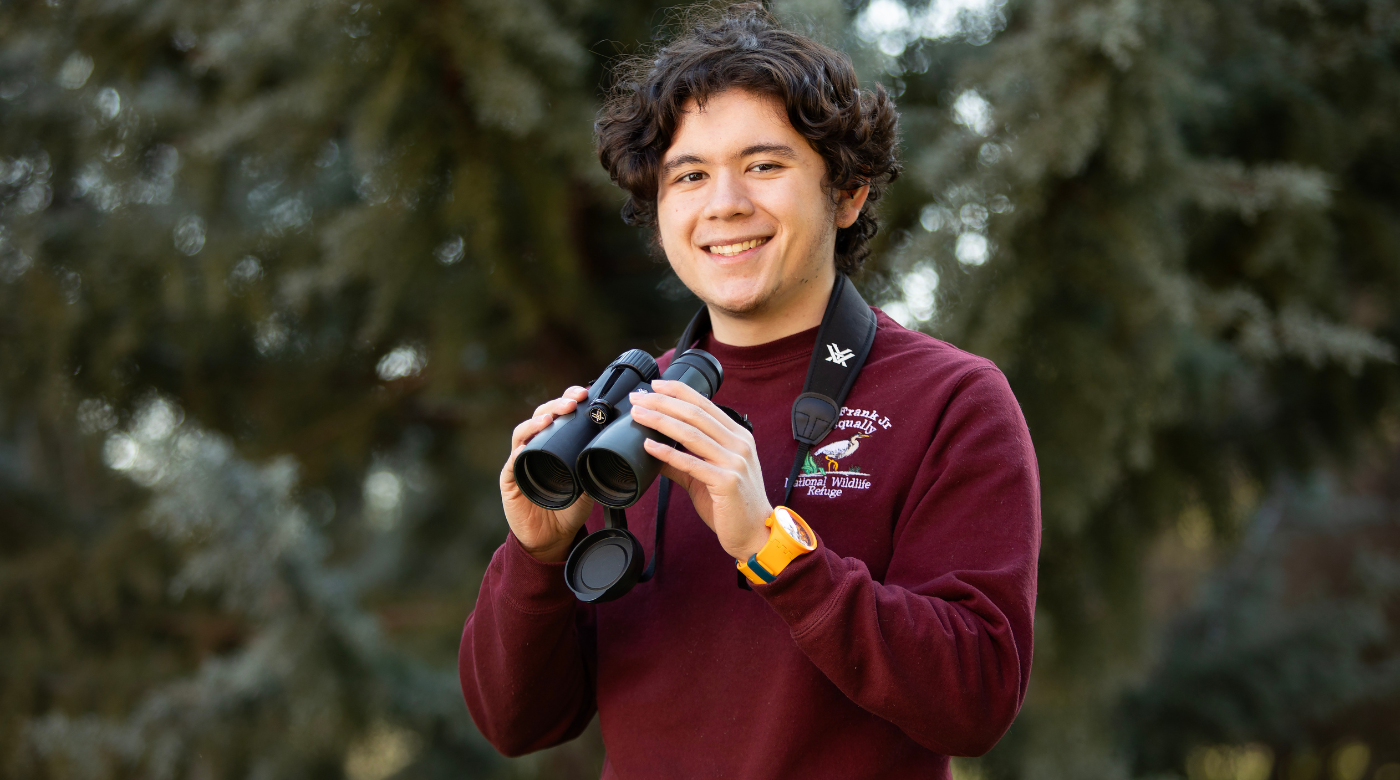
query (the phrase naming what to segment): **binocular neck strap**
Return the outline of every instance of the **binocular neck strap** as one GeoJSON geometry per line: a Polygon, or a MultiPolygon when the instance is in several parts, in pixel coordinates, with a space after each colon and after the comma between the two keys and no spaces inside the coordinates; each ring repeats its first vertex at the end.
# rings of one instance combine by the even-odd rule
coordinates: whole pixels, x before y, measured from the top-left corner
{"type": "MultiPolygon", "coordinates": [[[[652,579],[656,571],[662,548],[662,537],[671,482],[663,477],[658,488],[658,500],[656,520],[654,526],[653,550],[651,560],[637,582],[646,582],[652,579]]],[[[624,508],[616,507],[605,507],[605,528],[624,530],[629,530],[624,508]]]]}
{"type": "Polygon", "coordinates": [[[693,347],[711,328],[711,321],[707,306],[702,306],[689,323],[684,331],[673,353],[673,358],[679,356],[687,350],[693,347]]]}
{"type": "Polygon", "coordinates": [[[625,514],[625,510],[621,507],[605,507],[605,528],[613,529],[628,530],[628,526],[625,514]]]}
{"type": "Polygon", "coordinates": [[[840,410],[872,347],[877,327],[876,316],[846,276],[838,273],[816,340],[802,394],[795,399],[792,409],[792,432],[798,446],[796,456],[786,483],[783,505],[788,505],[797,479],[811,449],[829,434],[839,420],[840,410]]]}

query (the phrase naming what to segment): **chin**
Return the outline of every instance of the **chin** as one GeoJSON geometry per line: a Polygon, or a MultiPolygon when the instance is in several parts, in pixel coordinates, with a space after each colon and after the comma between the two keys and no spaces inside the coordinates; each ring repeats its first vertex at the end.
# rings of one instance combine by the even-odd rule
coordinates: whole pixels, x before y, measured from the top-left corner
{"type": "Polygon", "coordinates": [[[686,258],[687,262],[670,264],[687,288],[708,306],[732,316],[744,316],[757,314],[769,307],[782,290],[783,282],[781,271],[762,258],[751,259],[746,262],[729,263],[706,256],[701,258],[686,258]]]}
{"type": "Polygon", "coordinates": [[[733,316],[741,316],[759,313],[767,307],[778,292],[778,285],[766,285],[745,281],[744,283],[720,285],[705,290],[705,295],[698,296],[708,305],[733,316]]]}

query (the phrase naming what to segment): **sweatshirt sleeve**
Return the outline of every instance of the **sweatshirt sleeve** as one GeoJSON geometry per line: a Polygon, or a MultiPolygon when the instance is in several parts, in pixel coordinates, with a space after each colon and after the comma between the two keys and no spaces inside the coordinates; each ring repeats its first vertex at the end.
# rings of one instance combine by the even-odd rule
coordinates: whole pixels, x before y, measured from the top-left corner
{"type": "Polygon", "coordinates": [[[475,609],[467,619],[459,651],[459,675],[464,697],[473,720],[489,742],[505,755],[517,756],[571,740],[582,732],[595,714],[596,651],[592,609],[578,602],[563,581],[563,563],[543,564],[528,554],[512,533],[494,555],[486,571],[475,609]]]}
{"type": "Polygon", "coordinates": [[[835,685],[861,707],[893,723],[921,745],[947,755],[980,755],[991,749],[1010,726],[1024,698],[1031,666],[1033,617],[1040,525],[1038,470],[1024,418],[1001,372],[987,365],[964,376],[943,413],[894,527],[894,552],[883,582],[874,579],[863,561],[843,557],[821,544],[814,553],[797,558],[773,583],[754,587],[786,622],[798,647],[835,685]]]}

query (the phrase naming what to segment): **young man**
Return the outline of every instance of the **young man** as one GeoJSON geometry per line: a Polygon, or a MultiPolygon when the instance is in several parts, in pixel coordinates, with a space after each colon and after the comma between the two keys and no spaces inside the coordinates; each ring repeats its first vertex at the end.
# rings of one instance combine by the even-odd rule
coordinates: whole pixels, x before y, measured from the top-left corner
{"type": "MultiPolygon", "coordinates": [[[[949,776],[947,756],[984,754],[1005,733],[1021,704],[1030,671],[1039,514],[1036,462],[1024,421],[1004,377],[991,363],[878,316],[874,345],[834,428],[796,484],[789,508],[808,523],[815,542],[747,591],[735,586],[736,565],[764,549],[795,451],[791,416],[838,273],[856,270],[876,225],[868,208],[896,173],[894,109],[883,92],[861,93],[847,58],[802,36],[779,29],[761,9],[744,6],[683,36],[626,77],[598,121],[600,159],[631,196],[623,214],[653,229],[676,274],[707,306],[713,330],[699,341],[725,368],[724,384],[712,403],[682,384],[657,382],[653,393],[634,396],[634,419],[682,443],[684,450],[647,444],[681,490],[669,497],[665,563],[657,577],[614,602],[583,606],[565,585],[562,565],[582,526],[595,531],[603,522],[587,497],[556,513],[528,503],[514,482],[512,464],[526,442],[586,397],[576,386],[516,428],[500,484],[510,533],[490,565],[462,640],[459,669],[469,710],[488,740],[508,755],[534,751],[575,737],[598,712],[608,756],[602,777],[872,778],[949,776]],[[749,416],[752,435],[715,405],[726,404],[749,416]]],[[[632,528],[649,548],[656,487],[627,513],[632,528]]]]}

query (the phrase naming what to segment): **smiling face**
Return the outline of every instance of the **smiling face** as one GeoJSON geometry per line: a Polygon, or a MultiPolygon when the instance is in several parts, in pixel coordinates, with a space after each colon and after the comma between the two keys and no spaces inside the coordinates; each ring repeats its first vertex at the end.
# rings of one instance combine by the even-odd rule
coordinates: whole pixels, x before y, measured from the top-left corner
{"type": "Polygon", "coordinates": [[[658,185],[657,218],[662,248],[680,280],[710,308],[717,338],[730,344],[759,343],[803,330],[820,322],[835,275],[834,252],[836,229],[853,224],[865,200],[866,188],[833,196],[826,184],[825,161],[792,126],[778,101],[737,88],[709,97],[702,110],[692,100],[663,159],[658,185]],[[734,331],[753,331],[757,325],[762,331],[746,335],[734,331]]]}

